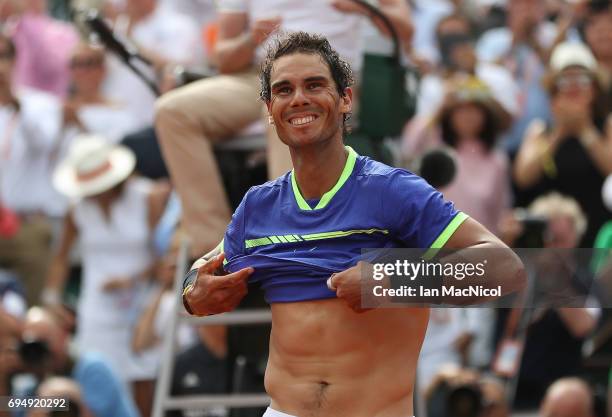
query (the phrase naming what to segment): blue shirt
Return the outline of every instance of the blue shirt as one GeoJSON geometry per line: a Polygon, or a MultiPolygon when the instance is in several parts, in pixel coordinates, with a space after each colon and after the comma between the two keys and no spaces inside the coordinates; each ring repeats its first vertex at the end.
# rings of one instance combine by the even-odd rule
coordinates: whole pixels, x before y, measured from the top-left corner
{"type": "Polygon", "coordinates": [[[96,353],[86,352],[78,358],[73,371],[73,378],[78,384],[81,390],[84,404],[98,417],[141,417],[132,398],[128,391],[113,372],[104,358],[96,353]]]}
{"type": "Polygon", "coordinates": [[[343,171],[336,185],[320,199],[314,207],[302,197],[293,172],[249,190],[234,214],[222,242],[227,262],[224,269],[233,272],[251,265],[256,271],[250,276],[250,283],[260,283],[268,302],[292,302],[332,298],[337,294],[327,288],[326,281],[332,273],[340,272],[353,266],[361,259],[363,249],[376,248],[441,248],[467,216],[459,212],[422,178],[403,169],[393,168],[366,157],[359,156],[348,146],[349,154],[343,171]]]}

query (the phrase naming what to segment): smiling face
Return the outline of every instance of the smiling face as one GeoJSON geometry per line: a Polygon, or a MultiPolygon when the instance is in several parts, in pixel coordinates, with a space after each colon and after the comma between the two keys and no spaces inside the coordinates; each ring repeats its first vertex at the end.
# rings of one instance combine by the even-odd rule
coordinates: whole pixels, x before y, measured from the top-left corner
{"type": "Polygon", "coordinates": [[[265,102],[269,113],[273,120],[278,135],[285,144],[292,148],[307,146],[335,139],[342,140],[344,114],[351,112],[352,94],[350,88],[345,89],[345,94],[341,96],[332,77],[329,67],[319,54],[295,53],[281,57],[273,63],[270,79],[271,92],[270,101],[265,102]]]}

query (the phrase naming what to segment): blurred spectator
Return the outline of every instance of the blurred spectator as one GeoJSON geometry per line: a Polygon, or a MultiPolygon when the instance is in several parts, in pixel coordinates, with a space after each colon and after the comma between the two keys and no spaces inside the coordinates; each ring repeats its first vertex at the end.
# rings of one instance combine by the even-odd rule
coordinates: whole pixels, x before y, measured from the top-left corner
{"type": "Polygon", "coordinates": [[[423,154],[426,149],[444,145],[453,148],[456,161],[456,175],[450,184],[440,189],[447,199],[451,200],[463,211],[473,217],[495,233],[497,229],[497,225],[504,210],[510,207],[509,163],[505,154],[495,148],[498,139],[507,123],[506,113],[492,95],[489,87],[477,78],[464,78],[449,82],[448,92],[440,108],[427,129],[419,132],[418,128],[410,128],[403,145],[404,157],[412,159],[423,154]]]}
{"type": "Polygon", "coordinates": [[[470,80],[457,86],[455,90],[451,91],[437,118],[440,127],[442,142],[455,149],[457,158],[457,173],[455,178],[448,186],[441,189],[445,197],[456,204],[459,208],[480,222],[496,234],[501,214],[510,207],[509,163],[505,154],[494,148],[504,126],[504,115],[500,113],[500,106],[495,101],[487,87],[477,80],[470,80]]]}
{"type": "Polygon", "coordinates": [[[487,62],[496,62],[508,69],[519,87],[519,112],[513,125],[504,140],[504,145],[511,154],[515,153],[521,142],[525,129],[533,118],[539,118],[546,121],[550,119],[549,104],[546,94],[541,85],[541,81],[544,74],[548,51],[554,43],[556,35],[556,30],[554,24],[545,20],[545,0],[507,0],[507,26],[489,30],[482,35],[476,47],[478,58],[487,62]]]}
{"type": "Polygon", "coordinates": [[[540,417],[594,417],[593,395],[589,386],[583,381],[577,378],[564,378],[557,381],[549,387],[540,408],[540,417]]]}
{"type": "MultiPolygon", "coordinates": [[[[76,382],[69,378],[65,377],[60,377],[54,376],[43,381],[38,388],[37,392],[37,396],[44,397],[53,397],[67,400],[67,410],[63,410],[62,417],[95,417],[83,402],[81,390],[76,382]]],[[[54,417],[54,415],[50,416],[48,411],[44,410],[35,410],[27,417],[54,417]]]]}
{"type": "Polygon", "coordinates": [[[441,19],[436,28],[436,34],[437,46],[441,53],[441,61],[438,66],[438,70],[424,76],[421,83],[417,107],[417,117],[428,117],[437,111],[443,103],[445,95],[452,86],[455,78],[474,76],[486,83],[497,101],[507,113],[506,117],[510,118],[519,111],[518,105],[519,91],[511,73],[506,69],[496,64],[479,59],[474,48],[474,38],[473,29],[469,20],[465,16],[458,14],[452,14],[441,19]]]}
{"type": "Polygon", "coordinates": [[[31,90],[12,88],[15,63],[15,57],[19,52],[8,37],[0,34],[0,133],[0,206],[14,213],[19,224],[11,234],[0,236],[0,266],[14,270],[25,287],[28,303],[37,303],[50,252],[52,229],[50,218],[58,218],[62,216],[63,204],[59,205],[50,180],[50,160],[58,137],[61,121],[61,104],[52,96],[31,90]]]}
{"type": "Polygon", "coordinates": [[[21,322],[25,315],[27,308],[24,292],[16,276],[5,270],[0,270],[0,337],[4,335],[19,335],[21,332],[21,322]]]}
{"type": "Polygon", "coordinates": [[[86,43],[79,43],[72,53],[70,62],[71,76],[71,82],[70,91],[64,105],[64,113],[65,145],[69,145],[74,136],[80,133],[91,133],[100,135],[115,143],[119,142],[126,134],[133,132],[142,127],[121,103],[114,102],[105,96],[101,87],[107,76],[105,60],[105,51],[101,47],[86,43]]]}
{"type": "Polygon", "coordinates": [[[167,187],[155,187],[148,180],[129,177],[135,167],[135,157],[131,151],[119,145],[111,145],[95,137],[83,137],[76,140],[67,157],[58,167],[54,175],[54,183],[59,191],[70,197],[79,199],[66,217],[64,231],[59,249],[52,262],[44,294],[46,303],[55,306],[59,302],[67,275],[68,256],[75,239],[80,236],[83,266],[82,284],[78,302],[77,327],[77,343],[82,352],[97,351],[105,355],[124,381],[132,385],[137,400],[142,392],[146,393],[155,375],[155,355],[134,355],[131,349],[131,336],[136,319],[145,297],[155,260],[151,250],[152,232],[163,211],[168,192],[167,187]]]}
{"type": "MultiPolygon", "coordinates": [[[[171,384],[171,395],[176,396],[182,396],[202,394],[224,394],[228,392],[229,372],[230,367],[227,360],[227,351],[221,346],[215,346],[211,341],[210,327],[217,328],[212,330],[224,332],[225,326],[201,326],[198,331],[199,338],[196,343],[179,354],[176,358],[171,384]]],[[[169,412],[167,417],[226,417],[227,409],[221,406],[207,407],[193,412],[173,411],[169,412]]]]}
{"type": "Polygon", "coordinates": [[[4,13],[2,17],[12,35],[18,51],[16,63],[15,85],[37,89],[62,97],[66,94],[69,81],[68,64],[71,49],[78,43],[78,33],[71,24],[57,20],[47,15],[46,10],[46,0],[8,0],[3,2],[4,13]]]}
{"type": "MultiPolygon", "coordinates": [[[[216,45],[216,60],[222,75],[205,79],[170,92],[162,97],[157,103],[156,128],[168,167],[184,208],[184,226],[192,241],[192,255],[198,256],[215,247],[220,241],[231,214],[212,151],[212,143],[229,138],[262,117],[263,106],[258,99],[259,89],[257,65],[263,58],[265,45],[270,35],[278,29],[291,31],[304,30],[320,33],[328,37],[331,43],[357,70],[360,66],[359,18],[336,9],[367,14],[364,9],[353,7],[352,2],[319,0],[307,2],[278,0],[228,1],[219,1],[219,39],[216,45]]],[[[290,169],[287,147],[282,144],[270,125],[268,147],[268,165],[270,176],[275,177],[290,169]]],[[[407,4],[401,0],[386,0],[380,3],[408,43],[411,35],[411,26],[407,4]]]]}
{"type": "Polygon", "coordinates": [[[586,228],[586,220],[577,203],[573,199],[555,193],[538,198],[527,210],[530,215],[545,219],[548,225],[544,235],[544,247],[548,250],[542,251],[537,261],[536,278],[539,287],[546,289],[545,293],[554,304],[554,308],[539,307],[532,310],[527,309],[530,318],[520,368],[515,401],[515,406],[521,409],[535,408],[543,398],[546,388],[558,378],[579,374],[582,369],[582,346],[586,337],[594,330],[602,310],[598,308],[569,305],[560,298],[565,294],[576,294],[573,285],[588,266],[581,266],[578,258],[570,250],[577,246],[586,228]],[[551,249],[564,249],[559,252],[551,249]]]}
{"type": "Polygon", "coordinates": [[[127,389],[118,378],[103,356],[88,351],[80,351],[78,356],[72,356],[69,347],[69,334],[55,315],[46,310],[37,307],[29,310],[26,319],[23,335],[23,342],[20,350],[26,369],[36,375],[40,382],[52,375],[59,375],[70,376],[79,386],[85,406],[97,417],[140,417],[127,389]]]}
{"type": "Polygon", "coordinates": [[[13,375],[20,369],[21,364],[18,352],[19,342],[18,336],[2,332],[0,332],[0,396],[9,396],[12,392],[11,382],[13,375]]]}
{"type": "MultiPolygon", "coordinates": [[[[158,283],[149,293],[140,316],[138,317],[133,331],[131,343],[132,351],[137,355],[144,355],[154,357],[156,373],[162,360],[164,336],[168,336],[169,322],[172,316],[177,314],[177,296],[174,289],[174,277],[176,273],[178,250],[169,250],[161,260],[157,266],[155,273],[158,283]]],[[[183,323],[177,325],[176,341],[179,352],[192,345],[193,345],[195,336],[193,327],[183,323]]],[[[154,384],[150,383],[143,390],[143,394],[139,401],[139,407],[143,416],[151,415],[154,391],[154,384]]]]}
{"type": "Polygon", "coordinates": [[[509,407],[505,398],[504,389],[500,382],[493,378],[481,376],[478,372],[454,366],[449,366],[440,370],[426,391],[427,417],[467,416],[472,417],[510,417],[509,407]]]}
{"type": "Polygon", "coordinates": [[[588,228],[579,246],[592,247],[597,232],[604,222],[612,218],[612,212],[605,208],[600,195],[605,177],[612,172],[612,131],[606,119],[608,115],[607,106],[601,103],[601,88],[595,75],[596,61],[588,49],[580,43],[564,43],[555,48],[551,58],[547,87],[551,98],[554,121],[549,127],[543,120],[534,120],[529,128],[514,165],[514,179],[519,187],[525,189],[535,187],[540,193],[547,190],[555,190],[572,197],[580,204],[588,219],[588,228]]]}
{"type": "Polygon", "coordinates": [[[590,1],[583,24],[583,28],[584,40],[592,51],[598,63],[598,74],[603,90],[607,97],[608,110],[612,109],[612,8],[609,1],[590,1]]]}
{"type": "MultiPolygon", "coordinates": [[[[125,7],[115,19],[113,29],[116,35],[134,45],[140,54],[152,62],[156,72],[142,65],[138,67],[151,79],[155,79],[165,66],[174,64],[193,65],[201,64],[202,59],[200,33],[199,29],[191,19],[170,9],[162,9],[158,4],[158,0],[126,0],[125,7]]],[[[105,96],[126,104],[134,116],[144,125],[152,123],[153,119],[154,94],[128,67],[115,56],[110,56],[108,60],[109,76],[104,85],[105,96]]]]}

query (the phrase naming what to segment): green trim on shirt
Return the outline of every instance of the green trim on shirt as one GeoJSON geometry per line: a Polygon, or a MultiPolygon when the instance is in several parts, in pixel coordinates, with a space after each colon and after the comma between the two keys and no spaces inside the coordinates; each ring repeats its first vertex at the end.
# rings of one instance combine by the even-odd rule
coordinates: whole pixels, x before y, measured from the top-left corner
{"type": "MultiPolygon", "coordinates": [[[[348,179],[354,168],[358,154],[349,146],[344,146],[348,152],[348,156],[344,167],[340,177],[332,189],[331,189],[324,194],[314,209],[315,210],[324,208],[331,200],[348,179]]],[[[297,203],[300,209],[308,211],[313,210],[304,199],[299,189],[295,176],[295,170],[291,170],[291,181],[293,193],[297,203]]]]}

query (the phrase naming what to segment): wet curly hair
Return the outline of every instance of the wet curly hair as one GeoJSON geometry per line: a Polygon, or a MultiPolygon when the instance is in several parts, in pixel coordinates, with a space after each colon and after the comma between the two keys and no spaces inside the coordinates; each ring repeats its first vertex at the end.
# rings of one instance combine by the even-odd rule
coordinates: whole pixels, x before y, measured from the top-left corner
{"type": "MultiPolygon", "coordinates": [[[[271,73],[275,61],[284,56],[299,53],[319,55],[328,66],[338,92],[340,96],[345,96],[345,89],[353,85],[354,81],[353,73],[349,64],[342,59],[339,55],[331,46],[328,40],[324,36],[299,31],[283,35],[277,38],[268,49],[265,59],[261,66],[260,77],[260,99],[265,102],[271,101],[271,73]]],[[[350,118],[351,114],[344,114],[344,130],[346,134],[349,130],[345,122],[350,118]]]]}

